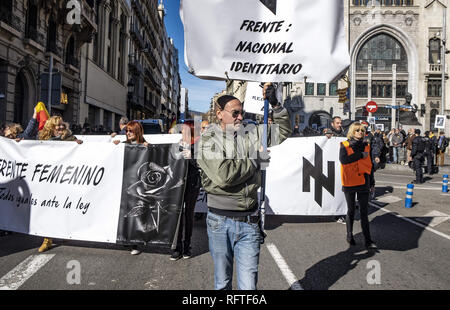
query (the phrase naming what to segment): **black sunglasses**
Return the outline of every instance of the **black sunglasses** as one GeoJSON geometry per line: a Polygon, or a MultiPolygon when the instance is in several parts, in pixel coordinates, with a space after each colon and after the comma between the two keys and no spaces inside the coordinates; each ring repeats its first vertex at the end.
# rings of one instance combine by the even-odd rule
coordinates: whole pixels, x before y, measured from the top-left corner
{"type": "Polygon", "coordinates": [[[244,119],[245,116],[245,111],[243,110],[240,111],[236,110],[231,111],[231,112],[227,110],[224,111],[230,112],[233,118],[237,118],[240,113],[244,119]]]}
{"type": "Polygon", "coordinates": [[[358,129],[354,130],[357,132],[361,132],[365,133],[365,130],[363,129],[358,129]]]}

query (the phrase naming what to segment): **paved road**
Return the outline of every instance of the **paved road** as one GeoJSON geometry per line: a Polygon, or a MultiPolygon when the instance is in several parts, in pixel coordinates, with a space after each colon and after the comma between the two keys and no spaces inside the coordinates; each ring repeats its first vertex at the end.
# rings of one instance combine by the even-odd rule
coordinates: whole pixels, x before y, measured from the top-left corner
{"type": "MultiPolygon", "coordinates": [[[[268,216],[266,222],[268,237],[262,248],[260,260],[259,290],[311,289],[381,290],[388,289],[450,289],[450,220],[445,216],[450,214],[449,194],[441,194],[441,176],[432,177],[426,184],[416,186],[414,193],[414,206],[410,209],[404,208],[405,184],[412,180],[412,171],[386,169],[377,172],[377,198],[370,208],[370,225],[373,237],[380,249],[374,253],[364,250],[359,222],[355,223],[356,246],[349,248],[345,240],[345,226],[325,217],[268,216]]],[[[189,290],[213,289],[212,259],[209,255],[205,223],[203,219],[195,222],[193,252],[194,258],[173,262],[169,260],[169,252],[166,248],[147,247],[144,253],[133,257],[124,247],[116,245],[62,240],[56,240],[56,246],[44,254],[38,255],[37,250],[41,242],[41,237],[16,234],[0,238],[0,286],[23,290],[46,289],[62,289],[189,290]],[[78,264],[80,268],[80,284],[69,284],[67,280],[77,282],[76,272],[78,264]]]]}

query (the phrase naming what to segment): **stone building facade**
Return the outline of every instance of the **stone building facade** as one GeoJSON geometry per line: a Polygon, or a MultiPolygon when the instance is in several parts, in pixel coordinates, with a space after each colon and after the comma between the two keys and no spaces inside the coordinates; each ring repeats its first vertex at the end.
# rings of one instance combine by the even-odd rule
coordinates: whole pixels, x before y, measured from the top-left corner
{"type": "Polygon", "coordinates": [[[96,0],[94,6],[96,17],[97,31],[93,38],[92,43],[86,45],[82,48],[81,67],[82,89],[81,96],[79,124],[84,126],[87,122],[91,128],[98,127],[107,130],[117,130],[120,117],[127,115],[127,98],[129,39],[129,30],[131,10],[125,0],[96,0]]]}
{"type": "MultiPolygon", "coordinates": [[[[448,4],[448,0],[344,0],[344,23],[348,42],[351,65],[345,76],[338,77],[329,83],[317,83],[306,80],[301,83],[283,83],[283,101],[291,113],[293,123],[299,124],[300,131],[306,127],[328,127],[332,116],[340,116],[344,119],[366,120],[369,115],[364,108],[368,101],[375,101],[378,105],[378,111],[372,114],[376,119],[376,123],[383,124],[386,130],[398,126],[409,127],[400,121],[400,115],[392,106],[405,105],[407,92],[412,95],[411,104],[417,107],[416,117],[419,124],[413,126],[423,130],[437,130],[434,125],[435,116],[441,114],[442,94],[441,90],[443,69],[445,71],[444,114],[448,116],[450,112],[450,86],[448,82],[448,63],[444,68],[441,63],[444,49],[443,34],[443,13],[448,4]],[[340,89],[345,93],[348,87],[348,104],[338,102],[340,89]]],[[[245,98],[245,86],[242,81],[227,82],[226,92],[241,98],[245,98]]],[[[445,37],[449,38],[450,20],[447,14],[445,37]]],[[[446,135],[450,136],[450,119],[446,120],[446,135]]]]}
{"type": "Polygon", "coordinates": [[[162,79],[162,55],[163,51],[162,30],[163,24],[160,17],[158,9],[158,0],[130,0],[132,15],[130,29],[129,66],[129,71],[130,77],[128,83],[133,85],[134,91],[128,95],[127,116],[132,119],[159,118],[161,107],[161,101],[162,91],[161,87],[162,79]]]}
{"type": "Polygon", "coordinates": [[[48,72],[50,58],[53,57],[53,73],[61,78],[61,88],[56,93],[61,92],[62,104],[52,105],[51,115],[61,115],[67,121],[71,123],[77,123],[80,115],[80,91],[81,87],[80,64],[81,50],[85,43],[89,42],[96,31],[94,0],[80,0],[79,23],[68,23],[67,15],[72,11],[66,8],[66,1],[52,0],[1,0],[0,5],[0,94],[5,95],[0,100],[0,123],[9,122],[15,122],[25,125],[32,116],[34,106],[47,92],[43,90],[47,83],[43,83],[43,73],[48,72]]]}

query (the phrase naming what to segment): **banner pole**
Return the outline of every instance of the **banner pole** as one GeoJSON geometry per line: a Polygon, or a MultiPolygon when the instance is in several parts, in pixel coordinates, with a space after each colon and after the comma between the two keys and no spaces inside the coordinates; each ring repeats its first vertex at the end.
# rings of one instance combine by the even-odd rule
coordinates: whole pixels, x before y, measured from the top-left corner
{"type": "MultiPolygon", "coordinates": [[[[260,201],[261,201],[260,205],[261,225],[262,234],[265,238],[264,228],[265,224],[265,195],[266,175],[266,171],[265,169],[261,171],[261,194],[260,201]]],[[[269,103],[268,99],[264,99],[264,116],[263,137],[263,141],[262,139],[264,153],[265,152],[267,151],[268,121],[269,103]]]]}

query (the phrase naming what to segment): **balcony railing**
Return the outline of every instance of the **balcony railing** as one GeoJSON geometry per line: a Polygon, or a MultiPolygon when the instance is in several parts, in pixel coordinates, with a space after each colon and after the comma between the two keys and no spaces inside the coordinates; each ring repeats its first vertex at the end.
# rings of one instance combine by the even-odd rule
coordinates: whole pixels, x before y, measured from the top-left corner
{"type": "Polygon", "coordinates": [[[140,48],[144,48],[145,45],[144,40],[139,30],[138,24],[134,23],[131,28],[131,34],[138,42],[140,46],[140,48]]]}
{"type": "Polygon", "coordinates": [[[141,73],[143,72],[143,68],[139,61],[138,61],[134,55],[129,55],[129,63],[130,69],[134,70],[139,73],[141,73]]]}
{"type": "Polygon", "coordinates": [[[429,71],[432,72],[441,72],[442,68],[442,65],[440,64],[429,64],[429,71]]]}
{"type": "Polygon", "coordinates": [[[79,63],[75,56],[73,55],[67,55],[66,59],[66,63],[67,65],[71,65],[76,68],[78,68],[79,63]]]}

